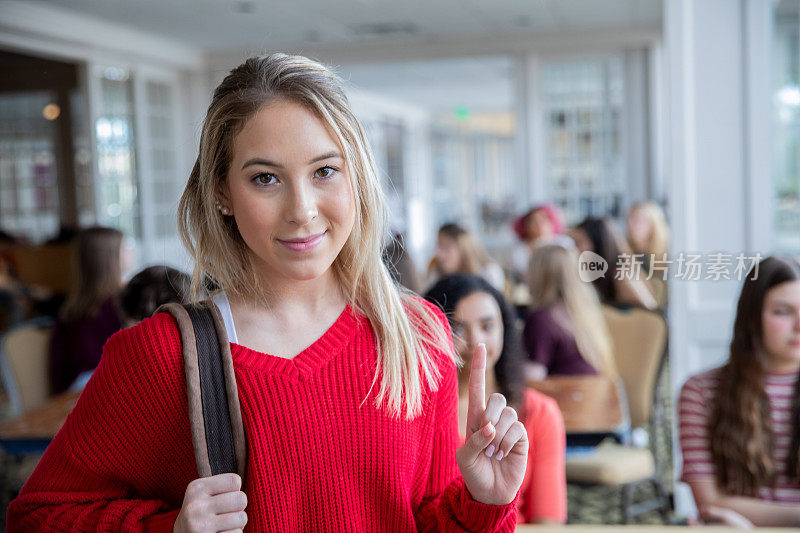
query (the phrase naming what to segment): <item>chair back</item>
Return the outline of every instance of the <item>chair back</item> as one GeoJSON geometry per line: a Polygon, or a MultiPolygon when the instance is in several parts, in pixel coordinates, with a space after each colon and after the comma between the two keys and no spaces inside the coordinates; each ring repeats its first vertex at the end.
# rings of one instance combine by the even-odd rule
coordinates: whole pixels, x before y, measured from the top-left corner
{"type": "Polygon", "coordinates": [[[0,373],[9,398],[11,415],[17,416],[43,405],[50,396],[48,373],[50,341],[52,330],[52,320],[44,319],[19,325],[0,337],[0,373]]]}
{"type": "Polygon", "coordinates": [[[566,434],[596,433],[622,434],[630,427],[628,410],[622,385],[618,381],[603,375],[590,376],[582,375],[553,375],[544,380],[529,382],[528,386],[554,399],[558,405],[564,419],[566,434]]]}
{"type": "Polygon", "coordinates": [[[72,246],[68,244],[54,244],[52,245],[30,246],[16,246],[11,248],[10,252],[16,268],[20,281],[26,284],[47,288],[57,294],[67,294],[73,282],[72,275],[73,268],[72,251],[72,246]]]}
{"type": "Polygon", "coordinates": [[[639,308],[632,308],[625,310],[603,305],[602,311],[612,338],[615,362],[626,391],[632,427],[643,427],[650,422],[656,385],[661,368],[666,355],[668,338],[668,328],[663,314],[639,308]]]}

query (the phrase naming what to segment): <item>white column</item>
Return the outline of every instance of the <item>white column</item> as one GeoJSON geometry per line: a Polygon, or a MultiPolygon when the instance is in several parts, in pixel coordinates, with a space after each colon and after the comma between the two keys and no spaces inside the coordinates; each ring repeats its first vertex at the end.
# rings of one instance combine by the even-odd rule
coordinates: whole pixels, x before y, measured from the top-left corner
{"type": "MultiPolygon", "coordinates": [[[[761,102],[769,101],[768,82],[758,80],[769,61],[769,20],[771,3],[757,0],[672,0],[664,3],[664,32],[666,41],[668,126],[667,176],[673,238],[672,259],[682,252],[712,253],[718,251],[751,255],[758,251],[766,255],[771,226],[769,168],[768,111],[761,102]]],[[[673,395],[676,399],[681,385],[689,375],[726,361],[740,281],[674,281],[670,285],[670,344],[673,395]]],[[[681,514],[695,511],[687,485],[676,486],[676,506],[681,514]]],[[[680,459],[676,434],[676,474],[680,474],[680,459]]]]}

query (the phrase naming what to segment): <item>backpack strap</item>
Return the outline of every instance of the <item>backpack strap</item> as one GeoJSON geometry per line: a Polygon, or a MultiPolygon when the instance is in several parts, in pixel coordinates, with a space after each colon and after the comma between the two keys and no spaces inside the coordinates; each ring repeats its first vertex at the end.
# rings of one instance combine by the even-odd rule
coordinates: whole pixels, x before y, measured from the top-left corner
{"type": "Polygon", "coordinates": [[[196,304],[181,305],[176,303],[162,305],[156,312],[167,312],[175,318],[179,330],[184,362],[189,416],[192,439],[198,471],[202,478],[222,473],[237,473],[244,479],[246,463],[246,442],[230,347],[224,323],[218,309],[214,303],[207,300],[196,304]]]}

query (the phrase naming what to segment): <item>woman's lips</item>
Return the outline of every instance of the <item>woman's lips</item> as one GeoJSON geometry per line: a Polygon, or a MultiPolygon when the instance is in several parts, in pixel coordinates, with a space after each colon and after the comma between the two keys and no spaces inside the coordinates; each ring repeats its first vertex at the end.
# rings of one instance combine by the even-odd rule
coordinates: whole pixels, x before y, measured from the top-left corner
{"type": "Polygon", "coordinates": [[[278,239],[278,241],[286,247],[293,251],[305,251],[310,250],[317,246],[322,240],[326,234],[326,232],[322,232],[322,233],[303,238],[291,239],[286,240],[278,239]]]}

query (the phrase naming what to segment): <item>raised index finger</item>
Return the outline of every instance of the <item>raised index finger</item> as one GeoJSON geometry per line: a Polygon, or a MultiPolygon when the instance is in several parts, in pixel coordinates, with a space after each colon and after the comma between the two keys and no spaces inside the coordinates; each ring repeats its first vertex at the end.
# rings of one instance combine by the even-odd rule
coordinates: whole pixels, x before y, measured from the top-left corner
{"type": "Polygon", "coordinates": [[[482,343],[476,347],[472,357],[468,387],[468,398],[467,437],[482,427],[482,416],[486,408],[485,401],[485,381],[486,359],[486,346],[482,343]]]}

